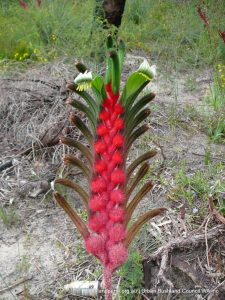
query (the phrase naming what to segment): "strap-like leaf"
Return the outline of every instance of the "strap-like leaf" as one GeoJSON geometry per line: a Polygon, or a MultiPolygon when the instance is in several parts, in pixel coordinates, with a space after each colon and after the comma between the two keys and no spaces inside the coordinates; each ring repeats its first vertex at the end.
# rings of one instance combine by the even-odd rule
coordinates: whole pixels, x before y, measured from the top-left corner
{"type": "Polygon", "coordinates": [[[134,170],[143,162],[153,157],[157,154],[157,151],[156,150],[153,150],[149,151],[145,153],[139,157],[133,162],[130,165],[127,169],[126,174],[127,178],[129,178],[134,170]]]}
{"type": "Polygon", "coordinates": [[[156,208],[147,212],[138,219],[127,232],[126,237],[123,243],[124,243],[125,247],[129,247],[130,243],[131,243],[138,232],[145,223],[149,220],[156,216],[165,212],[166,210],[166,208],[156,208]]]}
{"type": "Polygon", "coordinates": [[[70,114],[70,119],[71,123],[77,127],[82,133],[84,136],[88,141],[90,145],[92,145],[94,141],[94,138],[90,130],[89,129],[79,117],[73,113],[70,114]]]}
{"type": "Polygon", "coordinates": [[[68,98],[66,101],[67,104],[69,104],[75,108],[81,111],[86,114],[91,124],[91,125],[95,131],[97,120],[94,115],[89,109],[89,108],[79,101],[71,98],[68,98]]]}
{"type": "Polygon", "coordinates": [[[154,185],[153,182],[150,181],[145,184],[144,185],[130,202],[127,207],[126,211],[126,215],[124,225],[127,226],[130,220],[135,209],[140,202],[147,193],[151,190],[154,185]]]}
{"type": "Polygon", "coordinates": [[[99,107],[101,105],[104,100],[105,96],[106,95],[102,93],[104,86],[104,82],[102,76],[96,75],[95,75],[94,79],[92,81],[92,90],[95,95],[97,101],[96,101],[99,107]]]}
{"type": "Polygon", "coordinates": [[[60,178],[55,180],[55,184],[60,184],[70,188],[77,192],[79,194],[83,201],[85,206],[87,209],[88,211],[88,205],[89,197],[88,195],[81,186],[71,180],[63,178],[60,178]]]}
{"type": "Polygon", "coordinates": [[[73,155],[69,154],[66,154],[63,159],[64,163],[67,164],[71,164],[79,168],[87,178],[88,180],[90,177],[90,171],[86,165],[79,159],[73,155]]]}
{"type": "Polygon", "coordinates": [[[112,61],[112,87],[114,94],[118,94],[117,93],[119,89],[120,83],[120,67],[118,53],[114,50],[110,52],[109,55],[112,61]]]}
{"type": "Polygon", "coordinates": [[[128,153],[129,150],[136,139],[137,139],[149,129],[149,127],[145,124],[143,125],[134,131],[131,135],[127,137],[126,143],[124,151],[126,153],[128,153]]]}
{"type": "Polygon", "coordinates": [[[58,204],[61,206],[73,222],[84,239],[86,239],[90,234],[87,227],[83,221],[74,209],[72,208],[61,194],[57,192],[54,192],[53,195],[58,204]]]}
{"type": "Polygon", "coordinates": [[[129,188],[128,186],[126,193],[127,198],[128,200],[130,196],[133,191],[141,180],[141,178],[142,180],[147,173],[148,173],[149,169],[149,165],[148,163],[144,163],[138,171],[136,175],[130,180],[131,181],[127,183],[127,187],[129,184],[129,188]]]}
{"type": "Polygon", "coordinates": [[[128,110],[126,108],[125,116],[125,120],[129,121],[129,119],[134,119],[134,116],[150,102],[154,99],[156,94],[152,93],[146,95],[139,100],[138,100],[136,104],[128,110]]]}
{"type": "Polygon", "coordinates": [[[120,99],[121,105],[122,103],[123,107],[124,105],[126,110],[130,108],[133,104],[138,96],[146,86],[148,83],[149,82],[145,82],[136,90],[128,97],[127,96],[127,92],[126,85],[123,89],[122,95],[121,95],[120,99]]]}
{"type": "Polygon", "coordinates": [[[118,42],[118,53],[120,68],[120,72],[122,72],[123,65],[124,63],[125,54],[126,48],[125,50],[125,45],[122,39],[119,39],[118,42]]]}
{"type": "Polygon", "coordinates": [[[82,154],[86,157],[92,167],[93,161],[93,157],[89,149],[81,143],[71,138],[66,137],[62,136],[61,138],[60,136],[60,143],[70,146],[71,146],[81,151],[82,154]]]}
{"type": "Polygon", "coordinates": [[[71,90],[77,94],[85,100],[89,107],[89,109],[95,117],[96,118],[97,118],[98,112],[98,107],[94,99],[85,91],[81,91],[77,89],[78,85],[74,83],[70,82],[66,85],[67,88],[71,90]]]}
{"type": "Polygon", "coordinates": [[[133,130],[134,129],[143,121],[150,115],[151,111],[149,108],[146,108],[142,110],[137,116],[132,119],[130,119],[127,123],[126,121],[125,134],[126,136],[130,134],[133,130]]]}

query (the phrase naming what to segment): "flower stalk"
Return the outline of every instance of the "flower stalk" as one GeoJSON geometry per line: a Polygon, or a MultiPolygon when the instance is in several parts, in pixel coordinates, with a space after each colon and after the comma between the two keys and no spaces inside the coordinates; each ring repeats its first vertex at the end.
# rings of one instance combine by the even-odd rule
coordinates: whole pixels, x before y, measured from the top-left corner
{"type": "Polygon", "coordinates": [[[88,212],[88,224],[84,223],[77,213],[58,192],[54,192],[55,199],[72,220],[84,239],[86,250],[100,260],[103,267],[103,274],[106,300],[112,300],[112,273],[128,259],[128,247],[142,226],[150,219],[164,212],[166,208],[159,208],[153,209],[138,218],[130,228],[128,227],[134,211],[144,196],[151,190],[154,185],[152,181],[147,182],[134,197],[130,200],[133,192],[140,181],[147,174],[149,167],[147,160],[156,155],[155,149],[148,151],[128,165],[127,160],[128,153],[135,141],[148,130],[148,126],[140,125],[148,116],[150,111],[147,107],[148,103],[155,97],[154,93],[139,97],[144,88],[153,78],[155,74],[155,67],[150,67],[146,60],[142,64],[139,69],[129,76],[121,94],[120,91],[120,80],[125,51],[124,43],[120,40],[115,46],[111,37],[107,40],[108,51],[105,81],[100,75],[88,72],[86,67],[80,63],[76,64],[80,74],[75,78],[74,83],[69,83],[67,87],[81,97],[86,104],[71,98],[66,102],[86,114],[90,124],[90,129],[73,113],[70,118],[71,122],[81,131],[89,143],[89,148],[79,142],[66,137],[61,137],[61,143],[78,149],[84,156],[86,164],[73,155],[65,155],[64,163],[74,165],[80,169],[89,181],[89,195],[76,183],[67,178],[55,180],[55,184],[61,184],[70,188],[80,195],[88,212]],[[136,175],[132,175],[138,167],[139,169],[136,175]],[[91,88],[93,95],[87,92],[91,88]]]}

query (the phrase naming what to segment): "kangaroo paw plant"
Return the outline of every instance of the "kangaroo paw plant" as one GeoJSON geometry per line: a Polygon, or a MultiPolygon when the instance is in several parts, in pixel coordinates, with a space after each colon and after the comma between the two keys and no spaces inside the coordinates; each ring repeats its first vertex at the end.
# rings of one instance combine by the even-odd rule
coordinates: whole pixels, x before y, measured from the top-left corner
{"type": "Polygon", "coordinates": [[[156,96],[153,92],[140,97],[141,93],[154,76],[155,72],[154,67],[150,67],[146,60],[141,65],[138,70],[131,74],[128,78],[120,95],[120,80],[126,47],[120,39],[115,45],[110,35],[107,41],[106,75],[104,79],[99,75],[89,72],[81,62],[76,65],[80,73],[73,82],[68,83],[67,87],[85,101],[68,98],[67,103],[73,106],[76,110],[85,113],[90,125],[89,127],[75,114],[71,114],[70,122],[79,129],[87,140],[89,148],[76,140],[66,137],[61,137],[61,143],[78,149],[84,155],[85,163],[73,155],[65,155],[63,163],[74,165],[80,169],[89,182],[89,193],[75,182],[67,178],[56,179],[55,183],[63,185],[73,189],[81,196],[88,213],[88,223],[86,224],[72,207],[68,203],[63,196],[56,192],[54,194],[55,199],[73,221],[85,241],[86,250],[99,259],[103,267],[103,272],[106,300],[112,299],[112,273],[128,259],[128,247],[141,227],[150,219],[164,212],[166,208],[156,208],[148,211],[140,217],[130,226],[130,221],[134,211],[140,201],[153,188],[153,182],[149,181],[143,185],[133,198],[131,198],[136,187],[150,169],[147,160],[156,155],[156,150],[151,150],[142,155],[129,164],[127,162],[128,153],[136,139],[148,130],[148,126],[140,124],[150,115],[150,110],[146,106],[156,96]],[[91,90],[91,94],[86,91],[91,90]]]}

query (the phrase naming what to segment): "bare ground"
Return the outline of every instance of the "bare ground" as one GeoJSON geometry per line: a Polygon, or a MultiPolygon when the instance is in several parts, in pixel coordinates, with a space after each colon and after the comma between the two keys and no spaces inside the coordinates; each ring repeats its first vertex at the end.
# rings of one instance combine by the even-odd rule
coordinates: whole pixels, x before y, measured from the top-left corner
{"type": "MultiPolygon", "coordinates": [[[[0,81],[0,117],[1,121],[0,140],[0,165],[11,161],[11,166],[0,173],[0,191],[1,205],[9,217],[0,222],[0,299],[80,299],[63,292],[63,285],[75,279],[101,279],[101,270],[92,257],[85,254],[80,238],[70,221],[52,199],[50,183],[62,170],[61,155],[69,150],[58,144],[58,136],[62,132],[71,134],[71,128],[67,121],[70,109],[64,103],[69,94],[65,89],[65,82],[74,78],[74,67],[60,62],[52,65],[50,63],[22,73],[2,74],[0,81]],[[38,195],[39,187],[43,191],[38,195]]],[[[194,114],[202,109],[205,94],[212,77],[211,70],[206,70],[199,73],[160,75],[150,87],[158,94],[152,106],[151,129],[134,148],[132,154],[134,158],[145,149],[153,147],[159,149],[159,154],[152,164],[152,176],[155,180],[155,186],[151,193],[139,207],[139,213],[151,207],[165,206],[169,209],[166,215],[154,220],[143,229],[136,242],[136,246],[147,259],[145,263],[145,287],[150,288],[158,282],[160,288],[168,288],[167,278],[178,288],[192,289],[198,287],[204,288],[204,280],[211,288],[210,292],[189,294],[146,294],[143,299],[225,299],[224,281],[225,245],[223,224],[212,239],[201,241],[196,248],[192,245],[169,251],[165,270],[159,267],[162,256],[152,259],[157,248],[167,244],[173,239],[190,237],[210,213],[207,208],[202,217],[193,219],[192,209],[183,201],[170,201],[171,190],[176,186],[175,178],[176,173],[184,163],[187,171],[191,174],[205,168],[204,160],[206,151],[210,150],[212,164],[225,163],[225,145],[211,144],[200,124],[201,120],[194,114]],[[181,210],[182,204],[186,205],[186,217],[182,219],[181,210]],[[166,278],[156,276],[160,269],[166,278]],[[211,292],[214,288],[218,293],[211,292]],[[193,268],[198,274],[193,274],[193,268]]],[[[140,63],[141,57],[130,53],[127,58],[123,78],[140,63]]],[[[203,234],[221,224],[215,217],[210,216],[199,230],[199,234],[203,234]]],[[[80,139],[79,133],[73,130],[72,135],[80,139]]],[[[75,199],[77,209],[81,205],[79,200],[75,199]]],[[[225,180],[224,168],[220,175],[225,180]]]]}

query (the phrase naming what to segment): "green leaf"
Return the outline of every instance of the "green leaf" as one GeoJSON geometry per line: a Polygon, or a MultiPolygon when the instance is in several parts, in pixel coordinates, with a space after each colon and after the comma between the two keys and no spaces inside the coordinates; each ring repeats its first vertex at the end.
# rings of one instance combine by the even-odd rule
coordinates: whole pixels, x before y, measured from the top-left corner
{"type": "Polygon", "coordinates": [[[69,104],[75,108],[86,114],[90,122],[94,132],[95,132],[97,120],[96,118],[90,110],[89,108],[79,101],[71,98],[68,98],[66,101],[67,104],[69,104]]]}
{"type": "Polygon", "coordinates": [[[125,247],[129,247],[129,246],[133,240],[136,235],[145,223],[154,217],[165,212],[166,210],[166,208],[156,208],[147,212],[138,219],[127,232],[126,237],[123,243],[124,243],[125,247]]]}
{"type": "Polygon", "coordinates": [[[68,203],[62,195],[57,192],[54,192],[53,195],[58,204],[60,205],[70,218],[73,222],[77,228],[80,233],[83,237],[85,239],[90,235],[89,231],[87,227],[83,221],[77,213],[68,203]]]}
{"type": "Polygon", "coordinates": [[[66,154],[63,159],[65,165],[66,164],[71,164],[79,168],[87,178],[89,181],[90,177],[90,173],[91,173],[88,167],[79,159],[75,156],[70,154],[66,154]]]}
{"type": "Polygon", "coordinates": [[[109,54],[112,61],[112,89],[114,94],[117,94],[118,90],[119,92],[120,82],[120,67],[118,53],[115,51],[111,51],[109,54]]]}
{"type": "Polygon", "coordinates": [[[126,89],[126,85],[124,88],[121,96],[120,99],[121,104],[125,107],[126,110],[128,110],[133,104],[138,96],[146,86],[148,83],[149,82],[144,82],[139,88],[128,97],[127,98],[126,89]]]}
{"type": "Polygon", "coordinates": [[[70,116],[70,122],[80,130],[91,146],[93,144],[94,140],[94,138],[90,130],[89,129],[79,117],[73,113],[71,113],[70,116]]]}
{"type": "Polygon", "coordinates": [[[131,134],[127,136],[124,152],[124,153],[128,153],[132,145],[136,139],[137,139],[149,129],[149,127],[145,124],[143,125],[137,129],[131,134]]]}
{"type": "Polygon", "coordinates": [[[102,103],[105,97],[104,93],[103,95],[102,92],[102,91],[104,87],[104,82],[102,77],[98,75],[96,75],[93,80],[92,83],[92,89],[94,93],[97,100],[97,103],[99,107],[102,103]]]}
{"type": "Polygon", "coordinates": [[[134,161],[133,161],[127,169],[126,172],[126,177],[129,178],[130,178],[131,175],[134,170],[143,162],[153,157],[157,154],[157,151],[153,150],[149,151],[145,153],[139,157],[134,161]]]}
{"type": "Polygon", "coordinates": [[[55,184],[60,184],[64,186],[68,187],[72,189],[78,193],[83,201],[84,204],[87,210],[89,209],[88,206],[89,196],[84,190],[81,186],[71,180],[63,178],[60,178],[55,180],[55,184]]]}
{"type": "Polygon", "coordinates": [[[126,108],[125,115],[125,121],[126,119],[128,123],[131,120],[129,119],[134,119],[134,116],[150,102],[155,98],[155,94],[154,93],[150,93],[141,98],[142,99],[137,100],[137,103],[130,108],[131,109],[126,108]]]}
{"type": "Polygon", "coordinates": [[[124,225],[127,226],[131,218],[133,213],[137,206],[146,194],[151,190],[154,185],[151,181],[149,182],[148,182],[144,185],[130,202],[127,207],[126,210],[126,215],[124,225]]]}
{"type": "Polygon", "coordinates": [[[135,118],[131,119],[125,123],[125,136],[129,136],[136,127],[150,115],[151,111],[150,109],[146,108],[142,110],[135,118]]]}
{"type": "Polygon", "coordinates": [[[88,161],[91,167],[93,164],[93,156],[89,149],[81,143],[78,141],[74,140],[74,139],[62,136],[61,138],[60,136],[60,143],[70,146],[71,146],[79,150],[85,156],[88,161]]]}
{"type": "Polygon", "coordinates": [[[148,172],[149,170],[149,165],[148,163],[144,163],[140,168],[135,176],[132,178],[130,180],[127,184],[127,189],[126,194],[128,200],[130,196],[133,191],[137,186],[138,184],[144,177],[148,172]]]}

